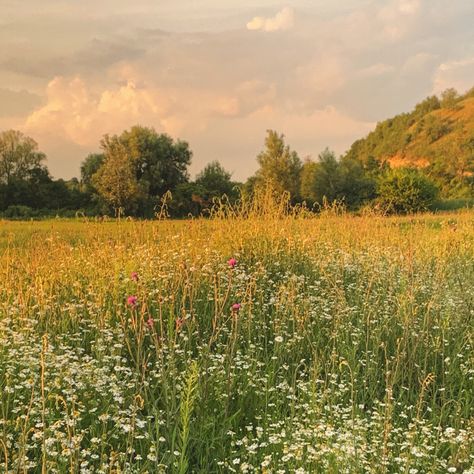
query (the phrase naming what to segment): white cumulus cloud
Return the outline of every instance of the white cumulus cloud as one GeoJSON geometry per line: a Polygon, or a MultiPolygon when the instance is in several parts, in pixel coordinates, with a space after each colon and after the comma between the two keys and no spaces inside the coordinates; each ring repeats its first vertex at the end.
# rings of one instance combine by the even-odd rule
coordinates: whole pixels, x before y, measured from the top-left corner
{"type": "Polygon", "coordinates": [[[259,30],[268,32],[272,32],[280,30],[286,30],[290,29],[294,26],[295,18],[294,10],[289,7],[285,7],[274,16],[267,18],[261,16],[257,16],[247,23],[247,30],[259,30]]]}

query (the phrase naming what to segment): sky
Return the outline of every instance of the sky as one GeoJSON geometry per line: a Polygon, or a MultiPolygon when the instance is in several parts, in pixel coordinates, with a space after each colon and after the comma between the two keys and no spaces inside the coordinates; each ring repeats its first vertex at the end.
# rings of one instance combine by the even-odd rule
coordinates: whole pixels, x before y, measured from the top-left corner
{"type": "Polygon", "coordinates": [[[344,153],[353,141],[366,135],[378,121],[408,110],[428,95],[453,87],[462,92],[474,86],[474,0],[299,0],[283,2],[267,0],[0,0],[0,130],[17,129],[34,138],[48,157],[47,164],[54,178],[79,176],[80,163],[89,153],[100,151],[100,139],[105,133],[116,134],[136,124],[154,127],[157,131],[188,141],[194,154],[190,170],[192,176],[213,160],[219,160],[236,180],[244,180],[257,169],[256,156],[262,148],[267,128],[284,133],[288,144],[302,157],[316,157],[327,145],[338,154],[344,153]]]}

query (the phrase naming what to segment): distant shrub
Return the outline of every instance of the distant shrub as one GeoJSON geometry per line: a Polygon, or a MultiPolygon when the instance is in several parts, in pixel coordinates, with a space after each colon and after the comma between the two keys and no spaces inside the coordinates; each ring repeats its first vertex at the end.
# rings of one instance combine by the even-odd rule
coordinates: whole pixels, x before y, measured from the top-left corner
{"type": "MultiPolygon", "coordinates": [[[[438,97],[434,96],[430,96],[415,106],[413,114],[417,117],[422,117],[432,111],[439,109],[441,106],[438,97]]],[[[409,124],[412,125],[413,123],[409,124]]]]}
{"type": "Polygon", "coordinates": [[[21,205],[10,205],[3,213],[3,217],[9,219],[27,219],[35,217],[36,213],[33,209],[27,206],[21,205]]]}
{"type": "Polygon", "coordinates": [[[460,99],[460,97],[457,91],[453,88],[447,88],[441,95],[441,103],[442,107],[450,109],[454,109],[457,108],[457,104],[460,99]]]}
{"type": "Polygon", "coordinates": [[[391,170],[381,178],[378,184],[378,204],[386,213],[414,213],[429,210],[432,206],[436,199],[438,194],[438,189],[434,183],[419,170],[407,168],[398,168],[400,169],[391,170]]]}
{"type": "Polygon", "coordinates": [[[432,143],[438,140],[450,132],[450,128],[447,123],[432,116],[430,116],[426,123],[426,133],[430,143],[432,143]]]}

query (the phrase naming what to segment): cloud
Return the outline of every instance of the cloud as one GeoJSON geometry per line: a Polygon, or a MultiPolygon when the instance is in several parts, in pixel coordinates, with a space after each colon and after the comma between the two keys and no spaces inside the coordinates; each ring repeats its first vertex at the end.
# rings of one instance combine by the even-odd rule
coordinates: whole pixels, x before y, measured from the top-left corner
{"type": "Polygon", "coordinates": [[[474,56],[463,59],[441,63],[435,73],[433,83],[433,93],[438,94],[447,89],[452,87],[458,90],[458,92],[463,93],[474,86],[474,56]]]}
{"type": "Polygon", "coordinates": [[[21,54],[4,53],[5,60],[0,61],[0,70],[26,76],[49,79],[53,76],[64,76],[78,74],[103,74],[110,66],[129,60],[137,60],[145,54],[145,50],[140,46],[132,44],[130,40],[115,38],[111,40],[93,39],[80,49],[64,54],[52,54],[46,55],[38,54],[34,47],[30,45],[21,47],[21,54]]]}
{"type": "Polygon", "coordinates": [[[231,118],[244,117],[264,107],[274,104],[277,93],[275,84],[270,84],[262,81],[254,80],[241,82],[235,89],[233,94],[217,98],[215,107],[213,109],[216,115],[231,118]]]}
{"type": "Polygon", "coordinates": [[[280,11],[273,17],[267,18],[259,16],[255,17],[250,21],[246,25],[248,30],[259,30],[268,32],[272,32],[280,30],[286,30],[291,29],[294,25],[295,17],[294,10],[289,7],[285,7],[280,11]]]}
{"type": "Polygon", "coordinates": [[[30,112],[41,103],[41,97],[36,94],[31,93],[25,90],[16,91],[8,89],[4,89],[0,88],[0,117],[21,117],[30,112]]]}
{"type": "Polygon", "coordinates": [[[397,5],[399,11],[403,14],[408,15],[412,15],[416,13],[417,13],[420,8],[420,0],[398,0],[397,5]]]}
{"type": "Polygon", "coordinates": [[[123,85],[103,90],[98,93],[94,93],[89,85],[80,77],[69,79],[62,77],[57,77],[48,83],[46,94],[47,98],[45,104],[31,113],[26,119],[25,127],[28,132],[39,136],[48,141],[59,136],[81,146],[96,146],[101,136],[106,133],[117,133],[135,123],[150,123],[167,132],[174,132],[169,127],[171,116],[169,112],[171,102],[159,90],[139,88],[131,81],[123,85]]]}
{"type": "Polygon", "coordinates": [[[382,76],[386,75],[395,71],[395,67],[384,63],[377,63],[370,66],[363,68],[358,71],[358,75],[361,77],[368,78],[382,76]]]}
{"type": "Polygon", "coordinates": [[[242,179],[252,172],[267,128],[273,127],[286,134],[291,145],[302,154],[317,153],[327,145],[342,151],[355,139],[365,134],[370,124],[407,110],[431,93],[453,86],[461,91],[472,86],[473,31],[469,22],[474,9],[472,0],[460,0],[450,4],[439,0],[348,0],[344,2],[313,2],[298,0],[277,6],[274,0],[261,0],[259,7],[275,9],[248,22],[247,26],[254,34],[241,27],[254,15],[255,2],[248,0],[221,2],[217,8],[214,0],[192,1],[110,0],[95,3],[91,0],[67,5],[59,0],[44,0],[19,6],[10,0],[0,32],[0,129],[18,127],[34,137],[49,156],[52,174],[66,176],[77,174],[79,161],[87,152],[96,150],[103,133],[118,133],[136,123],[155,127],[159,131],[188,140],[196,155],[192,171],[198,170],[210,159],[220,159],[242,179]],[[285,34],[260,34],[285,30],[285,34]]]}
{"type": "Polygon", "coordinates": [[[379,20],[381,21],[382,31],[386,38],[392,41],[397,41],[404,37],[417,24],[416,20],[421,8],[421,0],[393,0],[379,10],[377,15],[379,20]]]}

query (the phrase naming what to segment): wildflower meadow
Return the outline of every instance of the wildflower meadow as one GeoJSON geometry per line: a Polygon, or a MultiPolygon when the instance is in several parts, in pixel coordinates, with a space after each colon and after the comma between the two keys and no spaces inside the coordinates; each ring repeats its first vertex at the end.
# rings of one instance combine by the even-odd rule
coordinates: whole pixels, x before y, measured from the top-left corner
{"type": "Polygon", "coordinates": [[[0,473],[372,473],[474,473],[474,216],[473,212],[405,217],[363,216],[256,210],[246,213],[219,212],[211,219],[139,221],[52,220],[39,222],[0,222],[0,473]]]}

